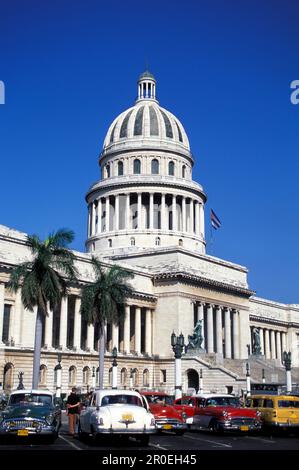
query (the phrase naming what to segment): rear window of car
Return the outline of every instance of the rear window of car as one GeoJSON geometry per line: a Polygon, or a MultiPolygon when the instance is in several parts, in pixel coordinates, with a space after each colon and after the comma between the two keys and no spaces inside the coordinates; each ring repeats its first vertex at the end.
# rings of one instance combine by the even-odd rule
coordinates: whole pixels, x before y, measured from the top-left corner
{"type": "Polygon", "coordinates": [[[101,402],[101,406],[105,406],[114,404],[118,404],[133,405],[143,407],[143,405],[139,397],[138,396],[130,395],[118,394],[120,395],[107,395],[103,397],[101,402]]]}
{"type": "Polygon", "coordinates": [[[281,408],[299,408],[299,401],[289,400],[278,400],[278,407],[281,408]]]}
{"type": "MultiPolygon", "coordinates": [[[[154,404],[172,405],[173,404],[173,400],[171,397],[163,395],[146,395],[146,397],[149,403],[154,404]]],[[[182,404],[185,404],[183,401],[182,402],[182,404]]],[[[178,402],[177,404],[179,404],[178,402]]]]}
{"type": "Polygon", "coordinates": [[[39,394],[27,394],[21,393],[19,394],[11,395],[9,402],[10,405],[26,403],[25,404],[31,403],[33,404],[44,405],[51,405],[52,403],[52,397],[51,395],[39,394]]]}

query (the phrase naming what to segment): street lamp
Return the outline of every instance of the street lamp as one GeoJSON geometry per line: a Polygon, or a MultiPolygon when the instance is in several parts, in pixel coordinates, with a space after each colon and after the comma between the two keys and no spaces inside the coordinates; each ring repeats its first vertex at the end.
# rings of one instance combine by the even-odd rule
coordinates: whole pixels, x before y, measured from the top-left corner
{"type": "Polygon", "coordinates": [[[175,399],[181,398],[182,396],[181,373],[181,359],[184,348],[185,350],[184,337],[182,333],[178,336],[173,332],[171,335],[171,344],[175,357],[175,399]]]}
{"type": "Polygon", "coordinates": [[[118,352],[116,347],[115,346],[112,350],[112,355],[113,359],[112,366],[112,389],[117,389],[117,359],[117,354],[118,352]]]}
{"type": "Polygon", "coordinates": [[[250,369],[248,361],[246,364],[246,386],[247,396],[249,397],[251,394],[251,388],[250,373],[250,369]]]}
{"type": "Polygon", "coordinates": [[[292,391],[292,387],[291,368],[291,352],[284,351],[283,354],[283,361],[286,371],[286,380],[287,392],[291,392],[292,391]]]}
{"type": "Polygon", "coordinates": [[[202,369],[200,369],[200,373],[199,388],[199,393],[203,393],[203,376],[202,369]]]}
{"type": "Polygon", "coordinates": [[[92,387],[94,391],[96,387],[96,377],[95,370],[95,366],[93,366],[92,369],[92,387]]]}
{"type": "Polygon", "coordinates": [[[61,396],[62,375],[62,368],[61,364],[62,358],[62,354],[60,353],[58,353],[58,358],[57,356],[58,362],[58,363],[55,368],[56,374],[56,398],[60,398],[61,396]]]}

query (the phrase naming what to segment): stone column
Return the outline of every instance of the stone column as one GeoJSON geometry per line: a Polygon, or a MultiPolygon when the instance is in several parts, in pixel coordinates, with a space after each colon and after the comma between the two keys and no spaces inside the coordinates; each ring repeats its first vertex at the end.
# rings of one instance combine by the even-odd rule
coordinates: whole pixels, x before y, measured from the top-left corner
{"type": "Polygon", "coordinates": [[[152,351],[152,312],[150,308],[147,308],[146,311],[146,316],[145,335],[145,352],[149,354],[151,357],[152,351]]]}
{"type": "Polygon", "coordinates": [[[189,232],[192,234],[194,234],[194,203],[193,199],[190,199],[190,223],[189,232]]]}
{"type": "Polygon", "coordinates": [[[270,343],[269,330],[267,329],[265,329],[265,355],[266,359],[270,359],[270,343]]]}
{"type": "Polygon", "coordinates": [[[183,195],[182,200],[182,232],[186,232],[186,199],[183,195]]]}
{"type": "Polygon", "coordinates": [[[282,357],[281,346],[281,333],[282,332],[278,331],[276,333],[276,344],[277,358],[281,364],[282,357]]]}
{"type": "Polygon", "coordinates": [[[229,359],[231,358],[231,324],[230,311],[227,307],[224,309],[225,323],[225,357],[229,359]]]}
{"type": "Polygon", "coordinates": [[[91,235],[91,204],[89,204],[88,207],[88,220],[87,235],[89,238],[91,235]]]}
{"type": "Polygon", "coordinates": [[[237,310],[233,310],[233,355],[234,359],[239,359],[240,357],[239,338],[239,313],[237,310]]]}
{"type": "Polygon", "coordinates": [[[208,341],[207,348],[207,352],[209,353],[213,353],[214,351],[214,340],[213,321],[213,306],[209,304],[207,304],[207,343],[208,341]]]}
{"type": "Polygon", "coordinates": [[[118,193],[115,197],[115,207],[114,224],[114,230],[117,231],[119,230],[119,195],[118,193]]]}
{"type": "Polygon", "coordinates": [[[51,310],[49,304],[48,307],[48,316],[45,317],[45,347],[46,345],[47,349],[51,349],[52,347],[52,340],[53,320],[53,311],[51,310]]]}
{"type": "Polygon", "coordinates": [[[61,300],[60,322],[59,340],[59,344],[60,348],[64,349],[66,348],[67,340],[67,324],[68,304],[68,297],[64,295],[61,300]]]}
{"type": "Polygon", "coordinates": [[[139,355],[141,352],[141,309],[140,307],[136,307],[135,310],[135,350],[139,355]]]}
{"type": "Polygon", "coordinates": [[[126,197],[126,208],[125,221],[126,219],[125,225],[125,229],[128,230],[132,228],[130,213],[130,194],[127,194],[126,197]]]}
{"type": "Polygon", "coordinates": [[[150,193],[150,195],[149,202],[150,200],[149,207],[149,219],[150,223],[149,224],[149,228],[152,229],[154,228],[154,194],[152,193],[150,193]]]}
{"type": "Polygon", "coordinates": [[[116,347],[119,352],[119,326],[113,323],[112,324],[112,350],[114,346],[115,347],[116,347]]]}
{"type": "Polygon", "coordinates": [[[101,198],[98,199],[97,214],[97,233],[101,233],[102,229],[102,202],[101,198]]]}
{"type": "Polygon", "coordinates": [[[264,329],[262,328],[259,329],[260,333],[260,340],[261,354],[263,355],[265,354],[264,337],[264,329]]]}
{"type": "Polygon", "coordinates": [[[15,299],[13,319],[13,323],[10,336],[13,338],[15,346],[20,345],[21,343],[21,330],[23,318],[23,306],[21,298],[21,289],[18,289],[17,293],[15,295],[15,299]]]}
{"type": "Polygon", "coordinates": [[[204,206],[201,202],[199,205],[199,223],[200,235],[201,233],[204,238],[205,229],[204,212],[204,206]]]}
{"type": "Polygon", "coordinates": [[[271,349],[271,357],[272,359],[276,359],[276,352],[275,335],[275,331],[273,330],[272,329],[270,333],[271,349]]]}
{"type": "Polygon", "coordinates": [[[130,306],[126,304],[125,309],[124,329],[124,353],[125,351],[128,355],[130,352],[130,306]]]}
{"type": "Polygon", "coordinates": [[[3,345],[2,339],[3,333],[3,328],[4,310],[4,299],[5,285],[4,283],[0,283],[0,345],[3,345]]]}
{"type": "Polygon", "coordinates": [[[200,205],[198,201],[195,201],[195,231],[196,235],[200,236],[200,205]]]}
{"type": "Polygon", "coordinates": [[[106,198],[106,232],[109,232],[110,228],[110,200],[108,195],[106,198]]]}
{"type": "Polygon", "coordinates": [[[202,332],[201,332],[203,339],[202,343],[202,347],[204,350],[205,346],[204,329],[204,307],[202,302],[200,302],[197,306],[197,321],[202,321],[201,326],[202,324],[202,332]]]}
{"type": "Polygon", "coordinates": [[[222,355],[223,354],[222,341],[222,312],[220,306],[216,305],[215,307],[216,313],[216,351],[217,353],[222,355]]]}
{"type": "Polygon", "coordinates": [[[91,231],[91,236],[94,236],[95,234],[95,204],[93,201],[91,204],[91,224],[92,222],[91,231]]]}
{"type": "Polygon", "coordinates": [[[282,352],[287,351],[287,347],[286,334],[285,332],[282,332],[282,339],[281,337],[282,343],[282,352]]]}
{"type": "Polygon", "coordinates": [[[81,347],[81,315],[80,310],[81,300],[78,296],[75,300],[74,321],[74,329],[73,344],[73,348],[78,351],[81,347]]]}
{"type": "Polygon", "coordinates": [[[173,230],[177,230],[177,218],[176,201],[176,195],[172,195],[172,228],[173,230]]]}
{"type": "Polygon", "coordinates": [[[89,351],[93,351],[94,349],[94,325],[90,324],[89,324],[87,328],[87,334],[86,347],[89,351]]]}
{"type": "Polygon", "coordinates": [[[161,195],[161,229],[163,230],[167,230],[166,223],[166,214],[165,199],[165,195],[163,192],[161,195]]]}
{"type": "Polygon", "coordinates": [[[142,211],[142,193],[138,193],[137,196],[137,226],[139,230],[142,229],[142,219],[141,215],[142,211]]]}

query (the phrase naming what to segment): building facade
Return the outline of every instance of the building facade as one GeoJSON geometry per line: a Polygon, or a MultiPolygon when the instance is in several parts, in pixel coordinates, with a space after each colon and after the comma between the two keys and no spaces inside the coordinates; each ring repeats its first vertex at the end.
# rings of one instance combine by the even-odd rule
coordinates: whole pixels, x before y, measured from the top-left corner
{"type": "MultiPolygon", "coordinates": [[[[202,326],[202,351],[192,351],[184,355],[182,360],[183,390],[198,388],[199,374],[203,374],[204,391],[233,391],[238,393],[245,388],[245,362],[251,363],[252,380],[261,381],[261,371],[266,371],[268,381],[283,381],[284,371],[282,361],[283,351],[291,351],[295,377],[299,366],[299,305],[287,305],[255,297],[247,282],[247,268],[206,254],[204,213],[206,197],[203,187],[191,178],[194,161],[187,136],[181,122],[172,114],[160,106],[156,98],[156,79],[147,71],[140,76],[137,86],[137,99],[134,106],[120,114],[112,123],[107,133],[99,160],[102,178],[88,190],[86,198],[88,210],[86,253],[75,252],[79,275],[77,284],[70,285],[67,297],[63,298],[59,307],[46,318],[43,327],[43,344],[40,373],[40,385],[55,390],[58,358],[62,368],[62,392],[67,393],[74,384],[85,391],[97,384],[98,366],[98,325],[88,325],[80,316],[80,294],[82,285],[93,280],[91,256],[96,255],[107,268],[116,263],[131,271],[134,276],[132,283],[134,294],[127,302],[125,319],[121,325],[108,324],[106,328],[105,387],[111,384],[112,347],[118,348],[118,383],[124,386],[165,390],[172,393],[174,389],[174,357],[170,342],[171,332],[183,333],[187,343],[199,319],[202,326]],[[254,335],[259,335],[260,353],[254,354],[254,335]]],[[[24,372],[24,385],[31,385],[35,317],[36,313],[24,310],[19,293],[13,295],[7,288],[11,269],[17,264],[31,258],[25,234],[0,225],[0,380],[4,389],[9,390],[17,386],[19,371],[24,372]]]]}

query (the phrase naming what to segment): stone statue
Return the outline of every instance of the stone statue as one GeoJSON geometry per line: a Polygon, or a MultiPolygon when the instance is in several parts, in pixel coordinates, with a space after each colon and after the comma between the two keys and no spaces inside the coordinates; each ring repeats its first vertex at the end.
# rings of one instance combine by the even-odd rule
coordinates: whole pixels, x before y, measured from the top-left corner
{"type": "Polygon", "coordinates": [[[254,327],[253,330],[253,354],[255,355],[259,355],[261,354],[260,337],[260,331],[258,328],[254,327]]]}
{"type": "Polygon", "coordinates": [[[188,335],[188,340],[189,342],[187,348],[190,349],[201,349],[201,345],[203,341],[202,330],[202,320],[198,320],[194,328],[194,331],[192,335],[188,335]]]}

